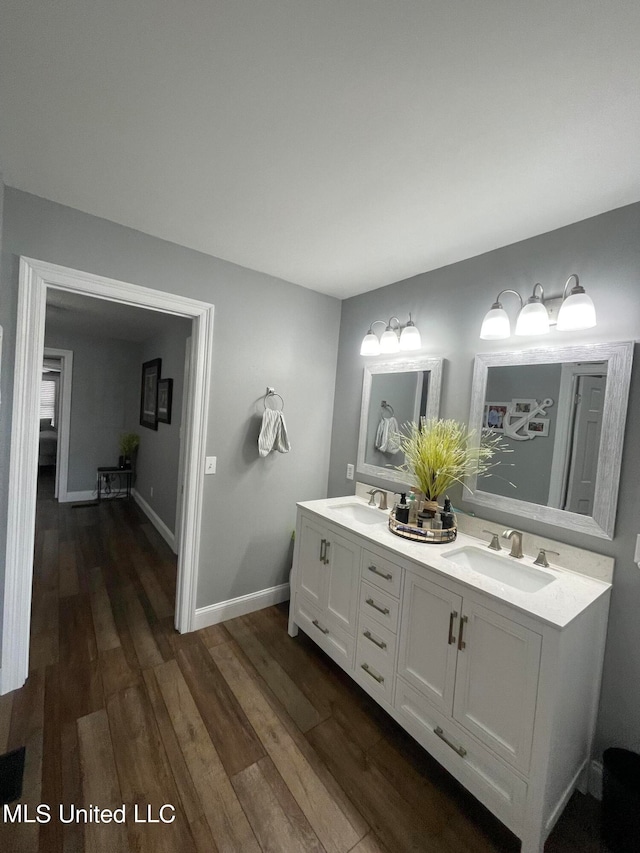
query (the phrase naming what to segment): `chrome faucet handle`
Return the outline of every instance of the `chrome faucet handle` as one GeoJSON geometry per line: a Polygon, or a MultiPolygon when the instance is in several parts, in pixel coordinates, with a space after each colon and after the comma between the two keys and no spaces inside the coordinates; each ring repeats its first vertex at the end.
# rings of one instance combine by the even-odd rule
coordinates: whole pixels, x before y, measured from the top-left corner
{"type": "Polygon", "coordinates": [[[502,550],[499,541],[499,535],[497,532],[484,529],[483,532],[488,534],[492,536],[491,541],[488,547],[493,550],[498,551],[502,550]]]}
{"type": "Polygon", "coordinates": [[[543,549],[541,548],[535,561],[534,560],[534,565],[538,565],[546,568],[550,565],[547,558],[547,554],[552,554],[559,557],[559,553],[548,549],[543,549]]]}
{"type": "Polygon", "coordinates": [[[366,493],[370,495],[370,498],[367,505],[371,506],[376,506],[375,499],[376,490],[374,489],[373,489],[366,493]]]}

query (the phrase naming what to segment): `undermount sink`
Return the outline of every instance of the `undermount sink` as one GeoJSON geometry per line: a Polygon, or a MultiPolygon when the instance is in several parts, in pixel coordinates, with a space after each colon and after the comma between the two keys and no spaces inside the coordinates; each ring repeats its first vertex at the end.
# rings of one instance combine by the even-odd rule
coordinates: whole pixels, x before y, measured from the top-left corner
{"type": "Polygon", "coordinates": [[[442,555],[448,560],[463,568],[467,568],[501,583],[524,592],[536,592],[556,580],[553,575],[530,565],[524,564],[511,557],[494,555],[486,550],[472,546],[465,546],[442,555]]]}
{"type": "Polygon", "coordinates": [[[349,520],[365,524],[378,524],[387,521],[388,515],[376,508],[367,506],[360,503],[351,501],[327,507],[330,511],[349,520]]]}

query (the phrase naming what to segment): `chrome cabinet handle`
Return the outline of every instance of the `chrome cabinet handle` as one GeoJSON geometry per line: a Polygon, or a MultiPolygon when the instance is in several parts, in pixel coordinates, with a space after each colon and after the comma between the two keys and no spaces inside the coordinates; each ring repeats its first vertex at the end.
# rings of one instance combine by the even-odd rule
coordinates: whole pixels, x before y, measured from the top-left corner
{"type": "Polygon", "coordinates": [[[453,626],[454,622],[458,615],[457,611],[452,611],[450,615],[448,644],[453,644],[457,641],[453,633],[453,626]]]}
{"type": "Polygon", "coordinates": [[[326,543],[325,552],[325,564],[329,564],[330,560],[329,559],[329,549],[331,545],[331,541],[327,541],[326,543]]]}
{"type": "Polygon", "coordinates": [[[375,565],[369,565],[368,568],[369,571],[379,576],[388,581],[390,581],[393,579],[393,575],[390,573],[386,573],[379,570],[377,568],[375,565]]]}
{"type": "Polygon", "coordinates": [[[434,733],[459,755],[464,758],[467,754],[467,750],[463,747],[454,745],[447,737],[444,733],[443,729],[439,725],[434,729],[434,733]]]}
{"type": "Polygon", "coordinates": [[[384,677],[376,673],[371,669],[367,663],[361,664],[361,668],[377,682],[381,684],[384,683],[384,677]]]}
{"type": "Polygon", "coordinates": [[[312,622],[312,624],[320,630],[325,635],[329,633],[329,630],[320,625],[319,621],[315,618],[312,622]]]}
{"type": "Polygon", "coordinates": [[[320,554],[319,558],[320,562],[324,563],[325,561],[325,556],[326,550],[327,540],[323,538],[321,541],[320,546],[320,554]]]}
{"type": "Polygon", "coordinates": [[[463,639],[463,632],[465,624],[469,621],[467,616],[462,616],[460,622],[459,634],[458,645],[458,650],[464,650],[466,647],[466,643],[463,639]]]}
{"type": "Polygon", "coordinates": [[[367,598],[366,601],[367,604],[378,611],[384,615],[388,615],[390,612],[389,608],[385,607],[381,607],[375,603],[372,598],[367,598]]]}
{"type": "Polygon", "coordinates": [[[363,636],[369,640],[380,649],[385,650],[387,646],[386,642],[377,640],[368,630],[363,631],[363,636]]]}

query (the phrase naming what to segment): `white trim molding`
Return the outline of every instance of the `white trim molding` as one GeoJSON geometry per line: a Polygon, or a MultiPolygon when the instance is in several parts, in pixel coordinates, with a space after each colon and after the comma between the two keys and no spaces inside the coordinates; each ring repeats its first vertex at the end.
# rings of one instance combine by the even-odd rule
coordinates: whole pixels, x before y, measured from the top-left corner
{"type": "Polygon", "coordinates": [[[78,491],[70,492],[66,492],[64,497],[59,497],[59,502],[70,503],[97,501],[97,489],[93,490],[78,491]]]}
{"type": "Polygon", "coordinates": [[[191,412],[188,429],[183,436],[186,446],[185,480],[177,578],[175,624],[180,633],[193,631],[200,546],[205,449],[212,368],[214,305],[174,294],[122,282],[21,256],[20,260],[9,484],[10,501],[8,510],[5,582],[2,633],[2,692],[21,687],[28,674],[29,640],[38,459],[39,392],[44,344],[46,297],[49,288],[159,311],[192,320],[192,369],[187,393],[191,412]]]}
{"type": "Polygon", "coordinates": [[[174,534],[165,523],[136,489],[133,489],[131,494],[136,503],[147,517],[151,523],[169,546],[174,553],[177,553],[176,546],[176,538],[174,534]]]}
{"type": "Polygon", "coordinates": [[[289,600],[290,594],[289,582],[215,604],[196,609],[193,629],[197,630],[243,615],[289,600]]]}

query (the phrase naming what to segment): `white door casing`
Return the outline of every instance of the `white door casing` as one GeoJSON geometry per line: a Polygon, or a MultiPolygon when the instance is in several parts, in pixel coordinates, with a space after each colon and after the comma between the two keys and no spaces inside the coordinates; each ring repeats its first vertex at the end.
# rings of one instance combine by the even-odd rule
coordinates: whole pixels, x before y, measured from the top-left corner
{"type": "Polygon", "coordinates": [[[178,560],[175,624],[180,633],[191,631],[195,614],[208,412],[212,366],[214,305],[197,300],[118,281],[21,256],[20,261],[9,488],[5,582],[2,633],[2,658],[0,670],[0,695],[21,687],[28,674],[29,638],[37,484],[40,376],[43,355],[47,288],[52,288],[159,311],[192,320],[192,360],[188,394],[191,411],[185,468],[185,485],[178,560]]]}

